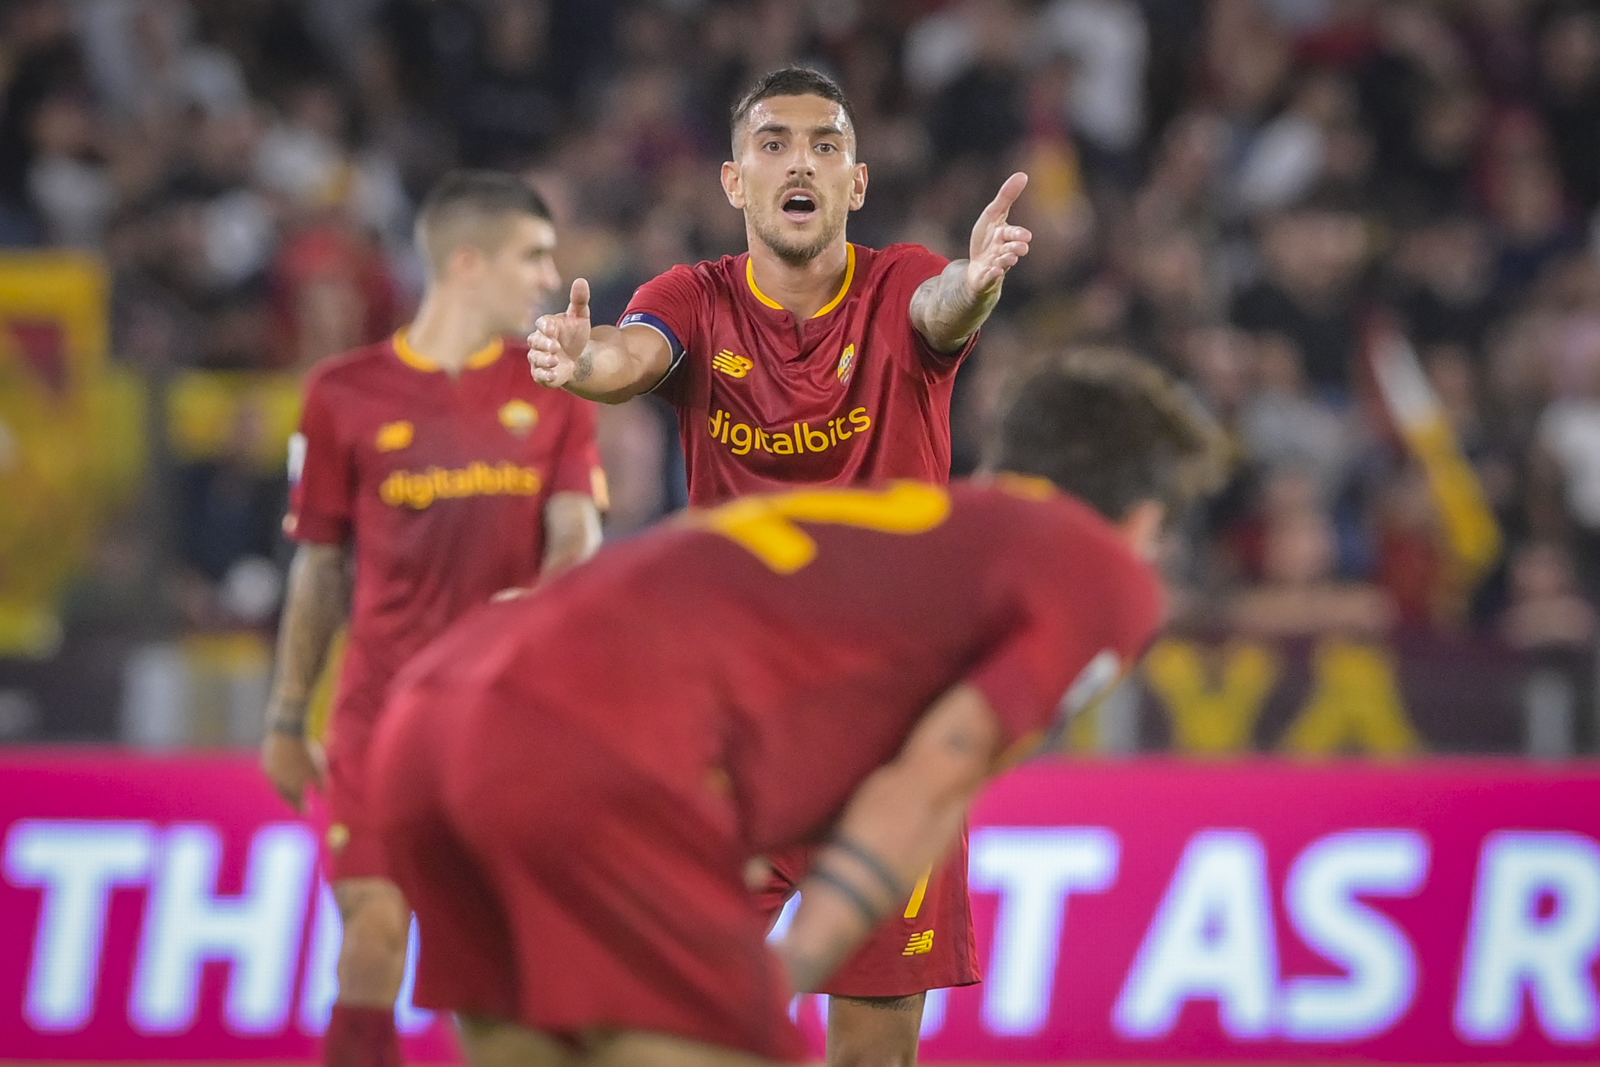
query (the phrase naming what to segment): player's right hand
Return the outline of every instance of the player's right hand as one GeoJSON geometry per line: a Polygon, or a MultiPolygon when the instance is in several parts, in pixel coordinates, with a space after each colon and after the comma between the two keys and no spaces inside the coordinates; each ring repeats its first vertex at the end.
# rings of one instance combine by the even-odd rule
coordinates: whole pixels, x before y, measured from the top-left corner
{"type": "Polygon", "coordinates": [[[294,737],[269,729],[262,745],[262,766],[273,787],[297,812],[305,813],[305,792],[308,785],[323,789],[325,781],[324,759],[319,746],[314,742],[302,737],[294,737]]]}
{"type": "Polygon", "coordinates": [[[572,282],[568,309],[563,313],[538,317],[532,333],[528,336],[529,352],[528,357],[534,381],[549,387],[561,387],[573,379],[577,363],[590,339],[591,326],[589,304],[590,292],[587,280],[580,278],[572,282]]]}

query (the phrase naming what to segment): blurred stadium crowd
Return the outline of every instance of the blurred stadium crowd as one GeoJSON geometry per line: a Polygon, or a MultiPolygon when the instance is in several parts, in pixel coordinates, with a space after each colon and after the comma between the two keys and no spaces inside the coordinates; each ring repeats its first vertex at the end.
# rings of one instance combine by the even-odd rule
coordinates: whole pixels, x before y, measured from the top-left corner
{"type": "MultiPolygon", "coordinates": [[[[848,232],[865,245],[912,241],[961,257],[972,219],[1011,169],[1033,178],[1013,216],[1036,235],[959,385],[954,420],[958,474],[980,462],[986,424],[1009,372],[1071,342],[1127,343],[1181,375],[1232,434],[1239,462],[1232,482],[1172,543],[1187,627],[1271,636],[1437,634],[1520,649],[1571,650],[1593,664],[1600,568],[1600,4],[1553,0],[653,0],[9,0],[0,18],[0,252],[68,248],[102,255],[110,276],[110,359],[88,418],[101,444],[95,505],[49,486],[40,466],[68,469],[81,425],[39,419],[39,359],[0,361],[0,617],[0,737],[113,737],[128,706],[157,740],[177,657],[231,693],[224,706],[255,707],[281,584],[284,444],[295,423],[299,375],[321,357],[383,336],[405,321],[422,279],[408,229],[419,196],[450,166],[498,167],[525,174],[555,209],[563,276],[591,279],[596,321],[614,320],[637,285],[674,264],[743,250],[743,224],[718,187],[730,101],[762,72],[798,59],[835,74],[853,99],[871,190],[848,232]],[[1368,357],[1405,335],[1464,466],[1430,462],[1395,397],[1382,404],[1368,357]],[[1466,559],[1452,533],[1477,510],[1498,524],[1499,542],[1466,559]]],[[[602,448],[612,483],[611,537],[638,530],[683,501],[673,418],[648,398],[602,412],[602,448]]]]}

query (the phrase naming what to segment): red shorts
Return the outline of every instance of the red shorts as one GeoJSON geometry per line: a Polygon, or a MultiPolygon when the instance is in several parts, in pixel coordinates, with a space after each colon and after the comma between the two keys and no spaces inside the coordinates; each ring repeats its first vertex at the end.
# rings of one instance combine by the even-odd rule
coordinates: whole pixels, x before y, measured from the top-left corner
{"type": "MultiPolygon", "coordinates": [[[[968,856],[967,836],[964,828],[959,845],[953,854],[930,874],[920,896],[915,892],[902,913],[884,921],[870,939],[861,946],[819,990],[828,994],[853,997],[902,997],[938,988],[976,984],[980,979],[967,882],[968,856]]],[[[758,895],[760,905],[771,921],[807,871],[814,848],[787,850],[769,857],[775,873],[758,895]]]]}
{"type": "Polygon", "coordinates": [[[369,750],[376,727],[377,715],[341,709],[333,715],[327,739],[327,779],[321,805],[313,807],[313,815],[322,825],[322,857],[325,876],[330,883],[345,879],[373,877],[388,878],[382,847],[372,820],[368,791],[369,750]]]}
{"type": "Polygon", "coordinates": [[[418,1005],[507,1020],[570,1042],[595,1029],[661,1032],[780,1060],[801,1061],[807,1051],[787,1012],[791,993],[765,938],[766,925],[744,885],[734,809],[708,782],[700,791],[669,788],[623,763],[580,725],[521,706],[517,730],[475,728],[476,719],[428,713],[428,702],[450,698],[414,688],[400,694],[387,711],[372,753],[372,795],[390,870],[414,910],[421,934],[415,998],[418,1005]]]}

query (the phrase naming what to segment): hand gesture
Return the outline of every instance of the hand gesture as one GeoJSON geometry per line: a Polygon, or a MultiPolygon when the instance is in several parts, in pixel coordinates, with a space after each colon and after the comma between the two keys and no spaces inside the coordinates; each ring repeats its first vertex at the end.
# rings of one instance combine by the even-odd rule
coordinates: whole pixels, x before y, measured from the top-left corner
{"type": "Polygon", "coordinates": [[[1031,232],[1024,227],[1008,225],[1007,218],[1009,211],[1027,184],[1028,176],[1022,172],[1016,172],[1005,181],[994,199],[981,213],[973,229],[966,278],[967,285],[973,296],[982,296],[998,288],[1007,272],[1028,252],[1031,232]]]}
{"type": "Polygon", "coordinates": [[[269,729],[262,745],[262,766],[275,790],[298,812],[305,813],[305,791],[308,784],[323,790],[325,782],[324,758],[319,746],[304,737],[297,737],[269,729]]]}
{"type": "Polygon", "coordinates": [[[590,339],[591,326],[589,304],[590,292],[587,280],[580,278],[572,282],[569,307],[563,314],[539,316],[528,339],[530,349],[528,357],[534,381],[549,387],[560,387],[572,380],[577,363],[590,339]]]}

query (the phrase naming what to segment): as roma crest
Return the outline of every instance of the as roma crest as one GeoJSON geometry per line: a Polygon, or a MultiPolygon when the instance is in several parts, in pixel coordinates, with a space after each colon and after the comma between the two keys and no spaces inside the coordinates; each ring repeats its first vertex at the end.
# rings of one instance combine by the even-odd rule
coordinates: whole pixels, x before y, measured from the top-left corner
{"type": "Polygon", "coordinates": [[[517,437],[526,437],[538,421],[537,408],[522,399],[515,399],[508,402],[498,410],[498,419],[506,429],[517,437]]]}
{"type": "Polygon", "coordinates": [[[836,372],[836,376],[841,383],[847,383],[855,366],[856,358],[856,347],[852,344],[844,349],[839,361],[836,372]]]}

